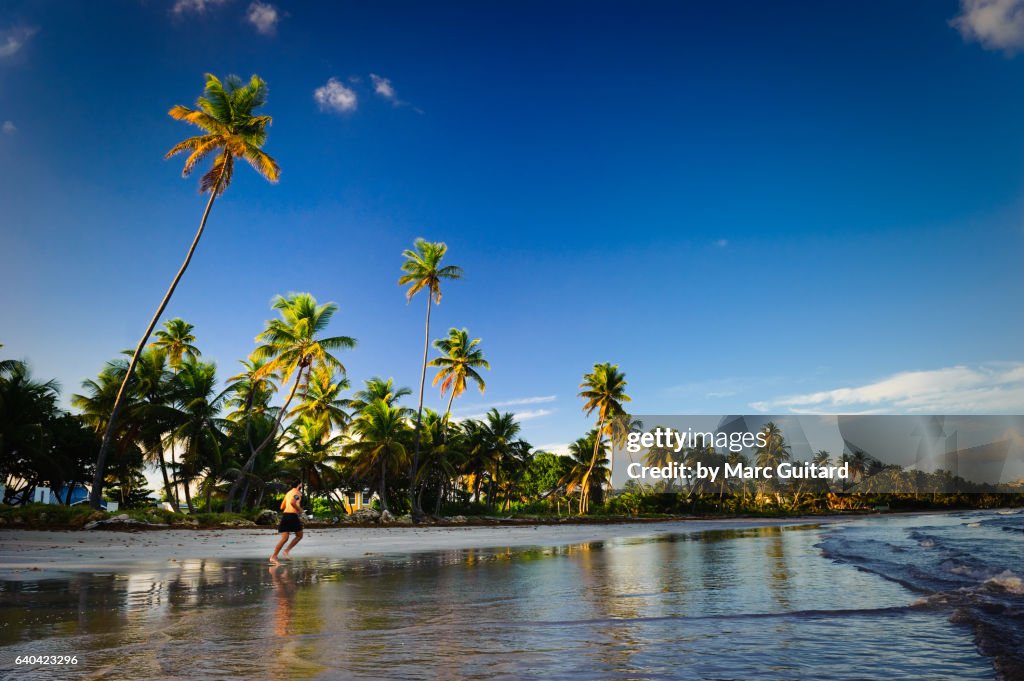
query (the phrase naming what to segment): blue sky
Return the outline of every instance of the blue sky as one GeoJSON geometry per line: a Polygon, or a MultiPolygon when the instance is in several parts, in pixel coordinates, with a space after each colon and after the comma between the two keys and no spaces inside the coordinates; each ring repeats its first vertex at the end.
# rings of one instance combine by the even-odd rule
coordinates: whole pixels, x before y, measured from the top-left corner
{"type": "MultiPolygon", "coordinates": [[[[418,236],[448,242],[450,263],[463,266],[467,278],[449,285],[434,316],[433,337],[465,325],[492,361],[486,396],[470,393],[455,402],[459,415],[478,414],[494,403],[521,414],[526,436],[535,446],[565,444],[586,431],[577,385],[594,362],[612,361],[626,371],[635,414],[772,412],[1005,413],[1024,411],[1020,256],[1024,240],[1024,56],[1024,27],[1012,19],[1021,0],[873,3],[320,3],[160,0],[76,4],[14,1],[0,9],[0,340],[4,355],[29,359],[37,375],[58,378],[70,394],[120,349],[134,344],[183,256],[204,206],[194,178],[180,179],[180,161],[161,158],[190,129],[165,115],[172,104],[193,104],[206,72],[264,76],[274,123],[265,149],[282,164],[281,183],[271,186],[244,166],[213,211],[205,238],[165,317],[182,316],[195,324],[200,346],[226,378],[253,347],[275,294],[301,290],[341,306],[331,330],[360,340],[343,358],[354,384],[378,373],[414,387],[422,348],[422,300],[407,306],[397,282],[402,252],[418,236]]],[[[427,405],[444,405],[434,390],[427,405]]]]}

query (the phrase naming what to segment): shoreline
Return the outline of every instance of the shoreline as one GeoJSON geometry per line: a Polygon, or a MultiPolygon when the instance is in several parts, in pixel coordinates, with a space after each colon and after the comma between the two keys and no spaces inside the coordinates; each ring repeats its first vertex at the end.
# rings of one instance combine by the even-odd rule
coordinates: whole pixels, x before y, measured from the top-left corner
{"type": "MultiPolygon", "coordinates": [[[[103,531],[0,529],[0,581],[19,581],[65,577],[73,573],[124,572],[184,568],[188,562],[208,560],[268,559],[277,535],[272,529],[233,528],[225,529],[162,529],[158,531],[103,531]]],[[[357,560],[372,557],[396,557],[426,552],[542,546],[556,546],[624,538],[708,531],[842,523],[865,516],[807,516],[784,518],[691,519],[609,523],[569,523],[510,525],[319,527],[307,528],[303,540],[295,550],[295,560],[357,560]]]]}

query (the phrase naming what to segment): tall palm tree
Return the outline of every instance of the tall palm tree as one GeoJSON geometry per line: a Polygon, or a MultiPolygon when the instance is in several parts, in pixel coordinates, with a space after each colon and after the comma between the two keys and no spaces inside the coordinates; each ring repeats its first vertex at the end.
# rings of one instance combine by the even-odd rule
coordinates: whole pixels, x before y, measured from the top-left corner
{"type": "Polygon", "coordinates": [[[201,356],[201,352],[195,344],[196,338],[193,332],[194,326],[180,318],[176,318],[165,321],[163,329],[157,331],[155,335],[156,339],[151,345],[161,349],[166,352],[169,365],[175,372],[179,368],[184,358],[189,357],[195,360],[201,356]]]}
{"type": "MultiPolygon", "coordinates": [[[[418,237],[414,243],[414,249],[408,249],[403,252],[404,262],[401,269],[405,272],[398,281],[399,286],[410,285],[405,294],[409,303],[418,292],[427,290],[427,303],[425,329],[425,336],[415,433],[414,453],[409,478],[414,481],[418,470],[420,445],[419,438],[421,426],[430,331],[430,318],[432,303],[441,303],[441,280],[453,280],[462,278],[462,268],[453,265],[441,266],[441,262],[447,250],[447,245],[442,242],[430,242],[418,237]]],[[[418,506],[415,483],[410,491],[413,517],[417,520],[424,514],[418,506]]]]}
{"type": "Polygon", "coordinates": [[[619,371],[618,366],[607,363],[599,363],[594,365],[592,372],[584,375],[584,380],[580,385],[581,391],[578,396],[586,400],[582,410],[589,416],[596,410],[598,414],[597,429],[598,435],[595,439],[592,463],[581,483],[580,514],[585,513],[588,509],[590,491],[589,478],[598,459],[598,449],[610,419],[623,413],[622,403],[632,401],[625,391],[627,383],[624,373],[619,371]]]}
{"type": "Polygon", "coordinates": [[[486,390],[485,382],[478,372],[479,368],[490,369],[489,363],[484,358],[480,347],[481,338],[470,340],[468,330],[451,328],[448,337],[434,341],[435,347],[445,354],[430,361],[429,366],[440,368],[432,383],[434,386],[441,380],[441,396],[450,390],[450,395],[445,414],[445,420],[449,420],[453,400],[467,389],[467,378],[476,383],[482,395],[486,390]]]}
{"type": "Polygon", "coordinates": [[[388,510],[386,477],[388,469],[400,466],[406,457],[407,452],[404,442],[407,429],[407,422],[410,412],[407,408],[389,405],[383,400],[378,399],[366,406],[359,418],[354,421],[350,429],[354,437],[348,448],[354,452],[354,463],[357,474],[367,477],[376,475],[377,479],[382,510],[388,510]]]}
{"type": "MultiPolygon", "coordinates": [[[[310,293],[293,293],[286,297],[276,296],[272,307],[280,312],[281,318],[267,321],[267,327],[256,339],[262,343],[252,354],[254,360],[267,360],[253,376],[258,379],[278,374],[283,385],[294,375],[294,380],[287,398],[278,413],[274,428],[262,442],[252,450],[243,467],[243,472],[250,473],[258,455],[277,436],[277,432],[299,387],[316,367],[324,366],[345,373],[345,366],[333,355],[335,351],[354,348],[357,340],[347,336],[319,337],[329,324],[338,307],[335,303],[319,304],[310,293]]],[[[234,498],[242,479],[241,475],[234,482],[228,496],[226,510],[231,511],[234,498]]]]}
{"type": "Polygon", "coordinates": [[[215,198],[223,193],[231,182],[235,158],[242,158],[270,182],[277,182],[280,173],[278,163],[261,149],[267,138],[266,129],[272,122],[271,116],[253,114],[254,110],[264,105],[267,97],[267,84],[254,74],[246,84],[235,76],[229,76],[224,83],[211,74],[207,74],[204,95],[198,98],[196,110],[178,104],[168,112],[171,117],[199,127],[205,134],[188,138],[177,144],[166,154],[165,158],[189,151],[182,174],[187,177],[201,160],[216,152],[212,167],[201,179],[200,192],[210,194],[197,231],[184,260],[136,348],[117,394],[97,458],[96,470],[89,503],[98,510],[102,500],[102,490],[107,456],[118,416],[138,359],[191,260],[202,235],[215,198]]]}

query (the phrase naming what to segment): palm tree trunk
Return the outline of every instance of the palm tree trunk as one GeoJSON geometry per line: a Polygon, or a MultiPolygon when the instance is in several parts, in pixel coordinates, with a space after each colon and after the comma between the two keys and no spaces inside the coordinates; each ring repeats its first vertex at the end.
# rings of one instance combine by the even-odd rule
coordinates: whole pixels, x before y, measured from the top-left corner
{"type": "Polygon", "coordinates": [[[191,497],[189,486],[190,482],[186,475],[185,483],[183,488],[187,506],[190,513],[195,513],[195,511],[191,497]]]}
{"type": "Polygon", "coordinates": [[[162,447],[158,446],[158,453],[161,471],[163,479],[165,495],[169,503],[171,502],[172,498],[170,482],[168,475],[162,447]]]}
{"type": "Polygon", "coordinates": [[[385,455],[381,457],[380,466],[381,469],[380,474],[380,480],[379,491],[381,502],[382,513],[388,510],[386,495],[386,458],[389,451],[385,450],[385,455]]]}
{"type": "Polygon", "coordinates": [[[429,335],[431,304],[431,291],[427,289],[427,307],[425,329],[425,338],[419,395],[419,400],[415,433],[415,445],[414,454],[410,476],[410,493],[413,520],[417,521],[423,517],[423,511],[419,508],[415,481],[418,470],[420,449],[420,436],[426,372],[429,346],[429,335]]]}
{"type": "Polygon", "coordinates": [[[180,500],[178,490],[178,475],[177,464],[175,454],[174,442],[172,439],[171,444],[171,456],[173,472],[173,482],[172,489],[174,497],[174,509],[176,513],[180,510],[180,500]]]}
{"type": "Polygon", "coordinates": [[[119,388],[101,444],[96,463],[96,468],[90,498],[90,505],[95,509],[99,509],[102,502],[102,494],[106,465],[116,423],[127,394],[127,390],[140,356],[148,340],[171,298],[181,278],[189,265],[204,230],[211,209],[222,183],[223,174],[212,189],[198,229],[187,253],[186,257],[149,324],[145,332],[137,345],[124,378],[119,388]]]}
{"type": "Polygon", "coordinates": [[[589,483],[591,474],[596,464],[601,441],[601,431],[604,421],[603,417],[599,419],[596,431],[594,450],[590,464],[586,472],[583,477],[581,490],[580,513],[586,513],[589,509],[589,483]]]}

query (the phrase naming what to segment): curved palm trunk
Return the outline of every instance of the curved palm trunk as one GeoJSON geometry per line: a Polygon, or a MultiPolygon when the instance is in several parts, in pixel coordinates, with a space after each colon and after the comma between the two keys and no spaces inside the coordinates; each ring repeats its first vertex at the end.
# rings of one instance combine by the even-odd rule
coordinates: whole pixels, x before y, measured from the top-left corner
{"type": "Polygon", "coordinates": [[[419,500],[416,491],[416,476],[419,465],[420,443],[420,436],[426,372],[429,346],[429,334],[431,307],[431,291],[427,289],[427,308],[425,328],[425,338],[419,395],[419,400],[415,433],[415,446],[412,467],[410,471],[410,496],[412,508],[412,516],[415,521],[422,519],[423,513],[419,506],[419,500]]]}
{"type": "Polygon", "coordinates": [[[598,422],[595,438],[595,443],[592,458],[589,466],[583,477],[581,490],[580,509],[580,514],[588,512],[590,492],[589,487],[591,475],[596,463],[601,442],[601,433],[604,420],[602,417],[598,422]]]}
{"type": "Polygon", "coordinates": [[[96,468],[90,498],[90,505],[95,509],[100,509],[107,460],[117,420],[127,393],[127,389],[142,351],[171,298],[181,278],[189,265],[206,225],[207,220],[223,179],[223,174],[212,189],[198,229],[185,258],[145,332],[137,345],[122,383],[119,388],[97,457],[96,468]]]}

